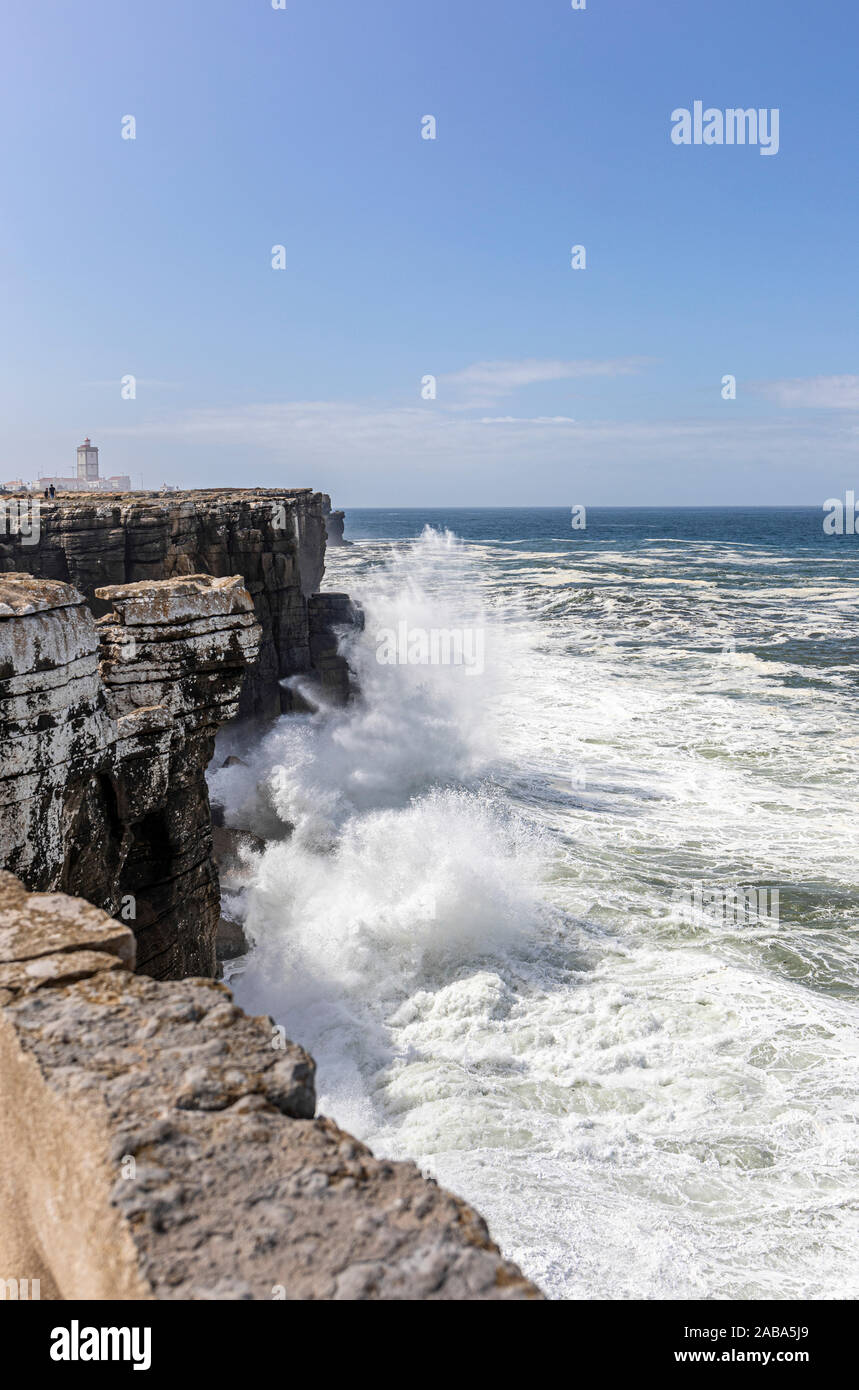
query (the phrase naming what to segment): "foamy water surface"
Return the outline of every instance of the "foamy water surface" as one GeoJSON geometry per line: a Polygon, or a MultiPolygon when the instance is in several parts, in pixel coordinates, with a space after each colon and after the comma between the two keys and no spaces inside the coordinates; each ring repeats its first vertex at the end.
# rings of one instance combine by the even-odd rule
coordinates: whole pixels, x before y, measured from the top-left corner
{"type": "Polygon", "coordinates": [[[347,646],[363,694],[349,709],[283,719],[234,766],[211,776],[229,823],[257,830],[269,842],[239,903],[255,949],[232,973],[238,1002],[253,1013],[268,1012],[317,1058],[320,1108],[384,1155],[413,1159],[485,1214],[495,1240],[554,1298],[859,1297],[859,1154],[857,1150],[857,729],[856,548],[797,542],[794,531],[677,537],[665,521],[565,534],[561,512],[550,536],[518,517],[505,529],[491,519],[467,542],[441,527],[396,541],[371,537],[329,554],[325,588],[349,591],[366,610],[365,631],[347,646]],[[485,669],[379,664],[376,633],[405,619],[411,628],[478,627],[485,633],[485,669]],[[781,921],[733,928],[683,918],[675,895],[695,883],[778,885],[781,921]]]}

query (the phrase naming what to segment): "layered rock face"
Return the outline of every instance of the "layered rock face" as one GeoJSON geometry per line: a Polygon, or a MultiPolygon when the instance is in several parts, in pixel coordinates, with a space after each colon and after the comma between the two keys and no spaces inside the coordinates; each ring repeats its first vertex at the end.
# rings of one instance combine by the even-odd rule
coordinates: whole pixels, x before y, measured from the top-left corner
{"type": "Polygon", "coordinates": [[[344,535],[345,521],[345,513],[341,510],[330,510],[330,506],[325,516],[328,544],[332,546],[341,546],[350,543],[345,541],[344,535]]]}
{"type": "MultiPolygon", "coordinates": [[[[22,534],[0,535],[0,570],[19,572],[74,585],[100,617],[110,601],[97,597],[99,588],[204,573],[215,577],[240,576],[251,596],[261,631],[258,657],[247,673],[240,699],[241,716],[272,717],[297,707],[298,696],[280,683],[285,677],[314,672],[307,601],[322,584],[327,527],[330,523],[333,539],[342,541],[342,515],[331,511],[329,496],[306,489],[215,489],[162,494],[61,494],[53,501],[38,499],[37,538],[22,534]]],[[[336,657],[341,669],[336,681],[332,679],[333,663],[328,662],[327,690],[333,699],[349,688],[346,664],[336,657]]]]}
{"type": "Polygon", "coordinates": [[[60,890],[80,896],[132,924],[137,937],[139,970],[160,977],[214,973],[220,890],[213,857],[210,810],[205,774],[218,728],[236,715],[245,672],[256,657],[261,636],[250,596],[238,578],[214,579],[207,575],[100,588],[94,596],[108,612],[98,623],[75,587],[8,573],[0,577],[0,862],[35,890],[60,890]]]}
{"type": "Polygon", "coordinates": [[[315,1112],[314,1063],[266,1018],[250,1018],[235,1007],[228,989],[209,980],[157,981],[132,974],[135,941],[128,930],[88,904],[61,894],[28,894],[16,878],[0,873],[0,1267],[5,1277],[41,1281],[41,1298],[128,1299],[524,1299],[541,1297],[516,1266],[502,1259],[477,1213],[421,1176],[414,1165],[377,1161],[365,1147],[315,1112]]]}
{"type": "Polygon", "coordinates": [[[347,628],[362,626],[363,614],[357,611],[347,594],[325,592],[310,596],[307,601],[309,649],[313,673],[321,688],[324,699],[331,704],[344,704],[350,695],[350,678],[348,665],[338,652],[338,634],[347,628]]]}

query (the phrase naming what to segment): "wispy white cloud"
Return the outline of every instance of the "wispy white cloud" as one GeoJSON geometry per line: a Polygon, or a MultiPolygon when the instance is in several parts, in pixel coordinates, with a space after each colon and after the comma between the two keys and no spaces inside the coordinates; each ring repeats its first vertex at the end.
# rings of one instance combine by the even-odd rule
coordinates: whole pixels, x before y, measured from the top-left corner
{"type": "Polygon", "coordinates": [[[444,387],[463,400],[466,408],[490,405],[518,390],[540,384],[581,379],[630,375],[639,371],[647,364],[648,359],[634,358],[599,360],[573,360],[537,359],[484,361],[475,363],[457,372],[441,375],[440,380],[444,387]]]}
{"type": "Polygon", "coordinates": [[[182,459],[204,459],[209,486],[223,477],[234,484],[237,459],[249,481],[320,487],[352,505],[419,504],[431,498],[455,504],[457,500],[518,504],[562,498],[570,488],[584,500],[631,505],[665,501],[767,501],[773,504],[813,500],[817,486],[823,497],[835,495],[854,466],[859,433],[852,418],[836,416],[824,424],[775,415],[664,420],[577,420],[566,417],[466,416],[433,404],[413,407],[384,407],[361,403],[311,401],[205,408],[102,429],[101,434],[130,440],[144,467],[156,442],[158,457],[169,457],[176,481],[200,487],[200,477],[188,478],[182,459]]]}
{"type": "Polygon", "coordinates": [[[859,375],[840,375],[787,379],[758,383],[755,388],[761,394],[783,407],[794,408],[859,410],[859,375]]]}
{"type": "Polygon", "coordinates": [[[478,422],[483,425],[505,425],[509,424],[530,425],[573,425],[577,423],[573,417],[555,416],[522,417],[508,416],[497,416],[495,417],[482,417],[478,422]]]}
{"type": "MultiPolygon", "coordinates": [[[[169,389],[178,389],[182,383],[135,376],[135,382],[137,386],[146,388],[169,389]]],[[[93,380],[80,383],[83,388],[107,388],[119,391],[121,383],[121,376],[105,380],[93,380]]]]}

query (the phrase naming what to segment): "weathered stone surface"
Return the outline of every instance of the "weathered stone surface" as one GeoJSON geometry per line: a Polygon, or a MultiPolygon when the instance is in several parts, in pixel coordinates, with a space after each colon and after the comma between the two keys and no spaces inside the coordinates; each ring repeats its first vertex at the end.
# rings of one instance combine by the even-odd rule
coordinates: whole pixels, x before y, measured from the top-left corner
{"type": "MultiPolygon", "coordinates": [[[[248,1017],[233,1004],[229,990],[209,980],[158,981],[128,973],[122,963],[134,946],[129,933],[123,951],[113,921],[95,922],[92,908],[53,894],[54,952],[41,960],[74,962],[78,973],[28,979],[25,968],[13,994],[0,984],[0,1268],[41,1280],[42,1298],[226,1300],[527,1299],[541,1296],[516,1267],[501,1258],[481,1218],[467,1205],[423,1178],[413,1164],[381,1161],[327,1118],[314,1118],[313,1062],[300,1048],[282,1040],[270,1019],[248,1017]],[[100,948],[109,940],[118,947],[113,955],[100,948]]],[[[45,900],[28,896],[9,875],[0,875],[0,916],[8,943],[36,941],[44,928],[45,900]]]]}
{"type": "Polygon", "coordinates": [[[46,986],[72,982],[92,975],[103,970],[111,971],[123,968],[117,956],[95,951],[82,950],[69,952],[63,951],[56,954],[0,966],[0,992],[5,996],[27,992],[46,986]]]}
{"type": "Polygon", "coordinates": [[[266,842],[253,833],[219,825],[213,825],[213,850],[223,890],[229,893],[235,893],[248,886],[252,876],[250,871],[253,855],[263,853],[266,842]]]}
{"type": "Polygon", "coordinates": [[[139,969],[156,976],[215,973],[215,933],[221,909],[205,775],[219,727],[236,715],[244,674],[257,655],[260,632],[250,597],[238,578],[199,575],[99,589],[99,599],[113,610],[97,622],[79,592],[67,584],[8,573],[0,581],[0,862],[34,889],[72,892],[135,925],[139,969]]]}
{"type": "MultiPolygon", "coordinates": [[[[25,546],[22,535],[0,535],[0,570],[28,572],[42,579],[73,585],[100,617],[113,602],[107,591],[114,587],[197,574],[216,577],[239,576],[249,594],[261,631],[258,658],[247,671],[239,703],[242,716],[271,717],[300,705],[300,697],[281,681],[298,674],[313,675],[307,603],[323,581],[326,527],[342,539],[342,514],[332,513],[328,496],[308,489],[212,489],[165,494],[149,493],[84,495],[61,492],[54,501],[39,499],[39,543],[25,546]]],[[[125,608],[129,627],[138,623],[133,609],[125,608]]],[[[341,660],[340,686],[347,682],[346,666],[341,660]]],[[[333,666],[329,656],[326,666],[330,686],[333,666]]]]}
{"type": "Polygon", "coordinates": [[[344,704],[351,693],[348,666],[338,654],[338,640],[340,633],[351,627],[359,627],[364,619],[347,594],[335,593],[321,593],[308,597],[308,619],[311,662],[319,680],[326,701],[333,704],[344,704]]]}
{"type": "Polygon", "coordinates": [[[127,927],[112,920],[97,908],[80,899],[60,894],[29,894],[22,883],[10,873],[0,872],[0,965],[33,961],[62,952],[98,951],[118,957],[127,968],[133,970],[135,961],[135,942],[127,927]]]}
{"type": "Polygon", "coordinates": [[[221,917],[218,924],[216,936],[216,956],[219,964],[234,960],[247,952],[250,948],[250,944],[245,934],[243,925],[226,917],[221,917]]]}
{"type": "Polygon", "coordinates": [[[329,510],[325,514],[325,518],[327,533],[327,545],[334,547],[351,544],[344,539],[345,513],[341,510],[329,510]]]}

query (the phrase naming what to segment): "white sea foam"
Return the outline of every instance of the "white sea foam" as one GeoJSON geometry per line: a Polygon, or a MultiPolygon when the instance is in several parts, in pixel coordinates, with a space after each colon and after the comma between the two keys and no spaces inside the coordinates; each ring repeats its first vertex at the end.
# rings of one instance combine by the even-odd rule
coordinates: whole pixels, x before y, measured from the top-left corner
{"type": "MultiPolygon", "coordinates": [[[[616,569],[621,553],[586,557],[593,588],[580,579],[568,599],[547,579],[545,553],[526,558],[427,532],[417,543],[359,545],[331,556],[329,580],[364,603],[368,626],[350,652],[364,695],[351,709],[281,721],[242,766],[219,771],[214,784],[234,823],[255,825],[272,838],[247,897],[247,927],[257,943],[236,985],[241,1004],[271,1013],[318,1058],[321,1108],[387,1155],[413,1158],[482,1210],[506,1252],[557,1297],[859,1297],[859,1179],[855,1111],[857,969],[851,903],[855,879],[855,761],[844,689],[835,672],[746,652],[723,661],[708,617],[709,593],[665,579],[665,597],[648,592],[646,609],[616,569]],[[486,675],[469,681],[451,669],[377,665],[373,632],[401,617],[429,627],[481,622],[488,633],[486,675]],[[672,890],[699,880],[782,885],[782,924],[746,933],[691,925],[672,909],[672,890]],[[608,607],[599,584],[609,583],[618,600],[608,607]]],[[[793,593],[739,590],[725,605],[737,623],[793,635],[793,593]]]]}

